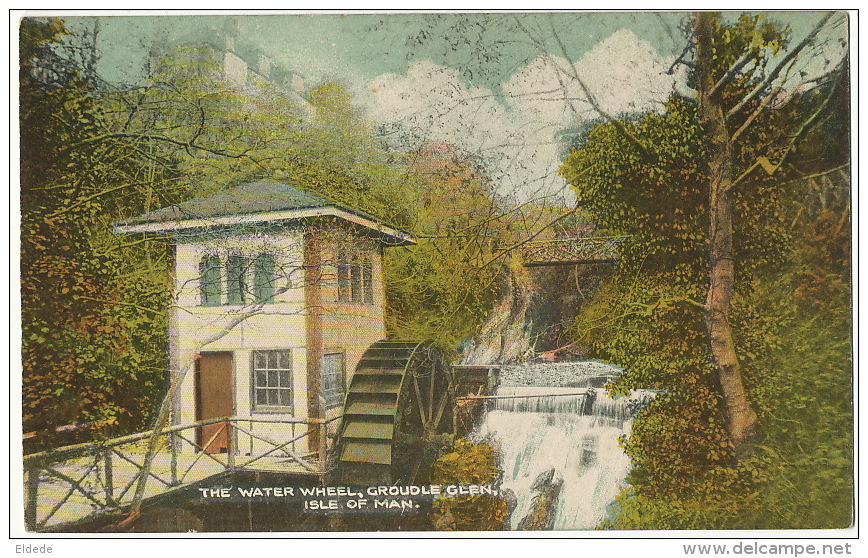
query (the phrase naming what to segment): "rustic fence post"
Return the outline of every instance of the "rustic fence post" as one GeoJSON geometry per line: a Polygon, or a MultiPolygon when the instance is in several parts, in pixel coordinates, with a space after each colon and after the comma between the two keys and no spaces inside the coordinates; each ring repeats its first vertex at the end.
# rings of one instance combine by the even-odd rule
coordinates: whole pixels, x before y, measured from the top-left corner
{"type": "Polygon", "coordinates": [[[108,507],[115,504],[113,490],[113,477],[111,447],[107,446],[103,448],[103,455],[105,479],[106,507],[108,507]]]}
{"type": "Polygon", "coordinates": [[[231,421],[225,424],[228,430],[227,459],[227,469],[231,471],[235,469],[235,451],[237,447],[237,437],[235,433],[231,427],[232,423],[231,421]]]}
{"type": "Polygon", "coordinates": [[[454,405],[452,411],[453,417],[453,437],[458,437],[460,429],[459,426],[459,422],[460,418],[458,405],[454,405]]]}
{"type": "Polygon", "coordinates": [[[176,432],[172,432],[169,436],[170,452],[170,466],[171,484],[174,486],[179,484],[177,472],[177,456],[180,444],[180,438],[176,432]]]}
{"type": "Polygon", "coordinates": [[[321,466],[321,471],[324,475],[327,469],[327,456],[328,450],[327,446],[328,440],[327,434],[328,426],[325,420],[321,419],[315,419],[319,424],[318,432],[319,436],[318,454],[321,466]]]}
{"type": "Polygon", "coordinates": [[[29,530],[36,530],[37,522],[37,506],[39,475],[39,467],[32,467],[27,470],[27,490],[24,517],[25,524],[29,530]]]}

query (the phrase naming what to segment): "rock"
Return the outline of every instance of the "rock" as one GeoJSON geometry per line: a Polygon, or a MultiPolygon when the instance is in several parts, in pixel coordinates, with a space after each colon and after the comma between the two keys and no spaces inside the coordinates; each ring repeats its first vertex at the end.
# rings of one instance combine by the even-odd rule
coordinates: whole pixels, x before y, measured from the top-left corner
{"type": "Polygon", "coordinates": [[[563,484],[563,477],[555,469],[551,468],[539,474],[532,485],[531,490],[537,493],[533,499],[531,510],[526,517],[521,520],[518,525],[518,530],[549,530],[553,528],[556,506],[563,484]]]}
{"type": "Polygon", "coordinates": [[[507,505],[507,517],[511,516],[511,515],[517,506],[518,502],[518,499],[514,491],[508,488],[501,489],[501,497],[506,501],[507,505]]]}

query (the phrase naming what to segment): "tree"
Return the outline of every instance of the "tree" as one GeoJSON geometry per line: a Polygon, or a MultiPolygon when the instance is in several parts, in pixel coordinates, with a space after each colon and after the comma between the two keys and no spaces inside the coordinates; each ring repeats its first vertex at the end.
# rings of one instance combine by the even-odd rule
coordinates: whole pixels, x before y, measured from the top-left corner
{"type": "MultiPolygon", "coordinates": [[[[709,189],[708,217],[709,225],[708,273],[709,277],[705,309],[705,322],[710,347],[719,376],[728,419],[727,429],[732,443],[737,451],[751,444],[758,431],[757,416],[751,407],[744,389],[729,320],[731,298],[734,280],[734,266],[732,244],[732,206],[728,195],[733,183],[733,148],[725,120],[724,110],[718,94],[713,93],[716,82],[712,33],[713,14],[697,13],[694,17],[694,44],[699,120],[707,155],[709,189]]],[[[781,40],[778,35],[772,40],[781,40]]]]}
{"type": "Polygon", "coordinates": [[[164,388],[159,306],[165,290],[165,268],[157,262],[161,249],[136,243],[127,246],[113,238],[107,227],[128,204],[136,208],[139,191],[172,175],[159,170],[147,176],[141,170],[148,167],[137,146],[104,134],[107,116],[100,90],[104,85],[92,71],[92,36],[72,37],[60,20],[24,18],[20,27],[19,119],[21,134],[21,260],[23,400],[25,430],[43,431],[74,422],[90,422],[105,429],[138,427],[149,413],[149,402],[164,388]]]}
{"type": "MultiPolygon", "coordinates": [[[[659,234],[669,225],[670,253],[676,260],[678,251],[689,258],[684,241],[696,247],[696,240],[707,242],[707,290],[703,304],[690,297],[683,300],[692,305],[704,315],[708,347],[716,369],[723,396],[729,439],[739,454],[748,452],[758,433],[757,418],[748,401],[740,372],[729,318],[732,293],[736,279],[735,261],[744,266],[745,278],[759,261],[744,251],[738,258],[733,243],[757,247],[775,245],[762,237],[772,231],[761,231],[779,221],[775,205],[781,194],[772,178],[828,103],[828,98],[805,92],[791,99],[786,108],[768,109],[770,103],[785,90],[782,81],[831,15],[824,17],[808,37],[769,68],[769,61],[786,43],[786,32],[755,17],[743,16],[734,24],[726,27],[712,14],[700,13],[694,17],[693,39],[695,84],[697,88],[696,114],[689,114],[693,109],[671,100],[667,114],[674,117],[680,113],[686,132],[695,133],[692,140],[685,135],[673,144],[663,138],[642,137],[650,128],[610,119],[610,127],[619,134],[618,148],[635,149],[634,163],[644,167],[639,173],[658,173],[672,163],[672,154],[663,152],[664,148],[690,154],[682,179],[707,181],[707,185],[697,184],[687,205],[670,194],[659,200],[643,199],[644,208],[624,209],[636,218],[668,200],[670,216],[658,212],[659,234]],[[751,197],[757,204],[752,210],[743,204],[751,197]],[[707,234],[697,230],[698,223],[707,223],[707,234]],[[684,142],[698,141],[701,152],[684,142]],[[756,195],[762,183],[763,196],[756,195]],[[705,169],[693,162],[704,161],[705,169]],[[754,174],[765,169],[765,177],[754,174]],[[768,161],[776,159],[780,161],[775,166],[768,161]],[[733,224],[736,218],[743,230],[733,224]],[[683,220],[688,214],[695,221],[683,220]]],[[[589,160],[569,159],[565,171],[575,186],[585,181],[579,175],[589,160]]],[[[843,74],[840,65],[828,75],[832,92],[843,74]]],[[[606,202],[587,201],[589,209],[601,211],[606,202]]],[[[806,86],[789,84],[793,91],[806,86]]],[[[654,117],[646,117],[643,122],[650,125],[654,117]]],[[[603,220],[615,223],[610,215],[603,220]]]]}
{"type": "MultiPolygon", "coordinates": [[[[739,67],[762,67],[767,51],[776,52],[785,37],[770,24],[760,26],[743,18],[729,35],[714,14],[701,12],[694,15],[693,30],[698,116],[706,151],[709,186],[708,287],[705,305],[705,321],[710,348],[719,377],[726,409],[728,434],[738,454],[749,451],[758,434],[759,425],[744,388],[729,319],[731,297],[734,286],[733,231],[733,208],[730,199],[731,190],[763,160],[768,164],[766,171],[770,176],[779,169],[804,132],[824,109],[829,100],[820,105],[814,114],[792,124],[793,129],[754,155],[757,161],[737,178],[736,139],[763,116],[764,109],[784,87],[774,79],[779,75],[788,72],[798,55],[832,16],[826,15],[804,41],[795,47],[768,73],[757,77],[739,67]],[[747,36],[736,37],[746,30],[753,31],[748,44],[747,36]],[[779,161],[775,164],[767,163],[774,158],[779,161]]],[[[838,82],[844,74],[840,66],[831,79],[838,82]]]]}
{"type": "MultiPolygon", "coordinates": [[[[846,58],[816,82],[806,83],[781,97],[784,88],[771,75],[786,75],[786,67],[808,50],[819,24],[804,42],[785,50],[787,30],[748,15],[728,24],[700,13],[695,43],[709,42],[714,55],[707,59],[709,44],[697,45],[694,57],[697,99],[670,98],[663,113],[601,124],[590,131],[564,161],[562,171],[576,190],[580,205],[603,231],[632,235],[622,247],[620,267],[593,302],[582,310],[577,328],[595,355],[623,365],[629,370],[613,388],[619,390],[642,387],[664,390],[637,418],[625,447],[634,463],[630,478],[633,489],[622,501],[624,511],[612,525],[631,527],[653,525],[686,528],[709,526],[789,525],[796,521],[770,504],[793,498],[788,507],[800,505],[801,498],[782,497],[771,478],[790,485],[811,483],[814,476],[782,440],[781,431],[800,432],[803,450],[818,456],[827,451],[839,456],[847,453],[847,412],[836,411],[828,448],[812,447],[810,427],[799,428],[778,421],[792,401],[801,399],[786,386],[811,382],[816,393],[825,393],[825,386],[797,376],[807,364],[794,357],[780,370],[782,345],[797,353],[807,350],[779,337],[778,320],[801,332],[814,328],[814,336],[840,347],[842,320],[830,331],[794,317],[801,312],[781,300],[801,299],[804,289],[796,279],[805,245],[804,230],[813,230],[819,223],[797,230],[807,201],[801,178],[840,172],[847,165],[846,92],[846,58]],[[758,425],[763,423],[767,440],[756,452],[758,425]],[[761,498],[744,499],[746,494],[762,494],[761,498]],[[781,449],[773,463],[767,456],[781,449]]],[[[836,355],[833,394],[846,386],[846,352],[836,355]]],[[[842,489],[828,481],[825,492],[838,494],[834,500],[814,490],[810,500],[840,507],[842,489]]],[[[825,416],[832,404],[824,394],[822,401],[812,399],[812,417],[825,416]]],[[[824,295],[842,303],[839,288],[830,286],[824,295]]],[[[826,525],[840,510],[834,509],[813,523],[826,525]]],[[[833,229],[843,237],[830,245],[846,241],[848,231],[836,225],[833,229]]],[[[836,213],[835,221],[844,223],[846,213],[836,213]]]]}

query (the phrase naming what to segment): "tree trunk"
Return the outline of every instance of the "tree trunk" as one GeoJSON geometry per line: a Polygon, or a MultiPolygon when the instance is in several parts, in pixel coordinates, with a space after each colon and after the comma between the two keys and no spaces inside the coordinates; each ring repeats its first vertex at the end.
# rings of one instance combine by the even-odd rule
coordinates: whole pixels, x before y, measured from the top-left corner
{"type": "Polygon", "coordinates": [[[705,324],[712,356],[720,380],[729,437],[738,457],[749,453],[759,433],[757,415],[752,409],[744,388],[729,320],[730,301],[733,288],[734,268],[732,249],[732,205],[728,194],[733,182],[733,163],[731,142],[726,126],[723,106],[717,96],[710,94],[715,84],[712,44],[712,24],[716,15],[709,13],[697,13],[694,18],[695,63],[698,80],[698,107],[700,124],[706,149],[709,174],[709,235],[708,268],[709,282],[706,300],[705,324]]]}

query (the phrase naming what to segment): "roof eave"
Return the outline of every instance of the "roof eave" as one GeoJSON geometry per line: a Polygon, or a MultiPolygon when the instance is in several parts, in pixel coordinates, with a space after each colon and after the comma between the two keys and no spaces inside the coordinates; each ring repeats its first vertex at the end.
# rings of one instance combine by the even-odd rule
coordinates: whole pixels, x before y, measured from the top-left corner
{"type": "Polygon", "coordinates": [[[173,233],[188,230],[214,227],[264,223],[272,221],[287,221],[328,216],[340,218],[370,230],[390,239],[389,245],[402,246],[417,244],[409,234],[357,213],[334,206],[276,211],[259,213],[201,218],[177,219],[128,224],[119,221],[111,227],[115,235],[173,233]]]}

